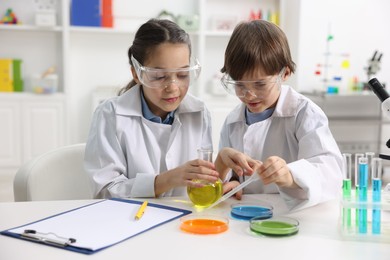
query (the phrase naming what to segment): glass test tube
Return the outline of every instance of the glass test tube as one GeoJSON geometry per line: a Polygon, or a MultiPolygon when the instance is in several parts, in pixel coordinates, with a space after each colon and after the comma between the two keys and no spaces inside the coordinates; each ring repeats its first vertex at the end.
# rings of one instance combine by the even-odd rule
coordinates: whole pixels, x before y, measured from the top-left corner
{"type": "Polygon", "coordinates": [[[210,149],[199,149],[197,150],[198,154],[198,158],[206,161],[212,162],[213,151],[210,149]]]}
{"type": "MultiPolygon", "coordinates": [[[[359,159],[365,156],[364,155],[363,153],[356,153],[354,157],[354,174],[355,192],[355,200],[358,201],[359,199],[359,159]]],[[[358,226],[359,224],[359,215],[358,210],[356,207],[355,218],[355,225],[358,226]]]]}
{"type": "MultiPolygon", "coordinates": [[[[359,159],[365,156],[364,155],[363,153],[357,153],[353,156],[355,157],[354,164],[354,179],[355,187],[357,191],[358,192],[359,182],[359,159]]],[[[356,197],[358,197],[358,193],[356,195],[356,197]]]]}
{"type": "MultiPolygon", "coordinates": [[[[367,197],[368,175],[368,159],[365,157],[361,157],[363,158],[359,158],[359,172],[358,176],[359,180],[359,192],[358,201],[361,202],[367,202],[367,197]]],[[[367,233],[367,212],[366,205],[361,205],[363,204],[359,203],[358,216],[358,232],[361,233],[367,233]]]]}
{"type": "Polygon", "coordinates": [[[371,185],[371,178],[372,174],[371,167],[372,161],[375,155],[375,153],[373,152],[367,152],[366,151],[365,156],[368,160],[368,187],[371,185]]]}
{"type": "Polygon", "coordinates": [[[382,180],[381,181],[382,173],[382,159],[380,158],[374,158],[373,157],[371,166],[372,180],[372,200],[373,204],[372,217],[372,233],[375,234],[380,234],[381,232],[381,214],[380,205],[376,205],[376,202],[381,202],[381,198],[382,180]]]}
{"type": "MultiPolygon", "coordinates": [[[[197,150],[198,154],[198,159],[204,160],[209,162],[213,162],[213,151],[210,149],[209,149],[202,148],[197,150]]],[[[203,180],[202,180],[198,182],[200,182],[205,184],[209,183],[207,181],[203,180]]]]}
{"type": "MultiPolygon", "coordinates": [[[[351,184],[352,170],[351,157],[352,155],[348,153],[343,153],[343,200],[351,201],[351,184]]],[[[351,227],[351,209],[349,208],[343,208],[343,227],[346,228],[351,227]]]]}

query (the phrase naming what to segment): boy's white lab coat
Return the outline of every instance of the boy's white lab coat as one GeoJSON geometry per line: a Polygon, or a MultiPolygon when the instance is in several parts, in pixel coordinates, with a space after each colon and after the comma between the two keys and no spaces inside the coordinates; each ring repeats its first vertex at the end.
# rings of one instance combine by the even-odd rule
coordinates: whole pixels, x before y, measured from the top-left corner
{"type": "MultiPolygon", "coordinates": [[[[202,148],[212,149],[212,134],[210,114],[203,102],[188,93],[176,111],[173,125],[155,123],[145,119],[142,115],[140,86],[136,85],[120,96],[105,101],[99,105],[94,114],[86,147],[84,165],[92,180],[95,198],[124,197],[154,197],[154,180],[156,175],[169,169],[177,167],[189,161],[197,158],[197,149],[202,148]]],[[[180,187],[167,192],[162,196],[181,196],[186,195],[186,187],[180,187]]]]}
{"type": "Polygon", "coordinates": [[[275,184],[265,185],[260,181],[253,182],[244,189],[244,193],[280,193],[290,208],[304,208],[336,197],[342,189],[342,156],[328,126],[328,119],[322,110],[314,103],[288,86],[282,86],[280,95],[275,110],[269,119],[247,126],[245,119],[245,104],[239,104],[227,117],[221,131],[220,147],[231,147],[239,150],[258,160],[262,161],[271,156],[279,156],[286,161],[294,179],[301,189],[280,188],[275,184]]]}

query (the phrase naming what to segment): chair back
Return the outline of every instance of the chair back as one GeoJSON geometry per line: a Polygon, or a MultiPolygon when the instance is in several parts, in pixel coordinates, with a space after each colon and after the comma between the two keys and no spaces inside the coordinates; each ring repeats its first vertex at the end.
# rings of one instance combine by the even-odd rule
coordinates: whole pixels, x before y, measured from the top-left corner
{"type": "Polygon", "coordinates": [[[85,143],[64,146],[47,152],[32,159],[23,165],[17,172],[14,179],[14,195],[15,201],[59,200],[86,199],[92,199],[93,197],[89,179],[83,165],[84,157],[85,143]]]}

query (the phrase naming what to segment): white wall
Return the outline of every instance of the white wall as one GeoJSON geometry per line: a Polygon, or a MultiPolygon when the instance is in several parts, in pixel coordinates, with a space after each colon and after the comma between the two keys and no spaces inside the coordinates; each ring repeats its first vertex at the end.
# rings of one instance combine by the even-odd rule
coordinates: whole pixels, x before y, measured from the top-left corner
{"type": "Polygon", "coordinates": [[[92,114],[92,94],[95,88],[105,86],[120,87],[124,86],[132,79],[131,75],[127,55],[128,48],[131,44],[133,36],[131,33],[127,34],[103,34],[98,32],[85,34],[81,32],[72,32],[70,39],[70,59],[69,70],[68,109],[70,125],[70,143],[86,142],[90,125],[92,114]]]}
{"type": "Polygon", "coordinates": [[[347,53],[350,55],[350,68],[347,74],[357,76],[362,80],[368,80],[364,69],[367,65],[367,60],[372,57],[375,50],[378,50],[384,54],[382,60],[382,70],[375,76],[380,80],[384,82],[390,83],[390,36],[390,32],[387,25],[390,24],[390,17],[388,13],[390,9],[390,1],[384,0],[301,0],[299,39],[299,45],[297,61],[298,65],[297,78],[297,89],[301,91],[310,91],[314,88],[321,87],[321,82],[315,77],[314,72],[318,63],[324,62],[325,56],[327,37],[329,28],[334,38],[330,43],[330,52],[334,54],[347,53]]]}
{"type": "MultiPolygon", "coordinates": [[[[283,30],[287,36],[291,53],[292,58],[295,63],[299,62],[298,61],[298,54],[300,42],[300,26],[301,0],[285,0],[281,2],[281,12],[283,15],[280,20],[280,26],[283,30]]],[[[288,84],[297,90],[297,73],[291,75],[285,84],[288,84]]]]}

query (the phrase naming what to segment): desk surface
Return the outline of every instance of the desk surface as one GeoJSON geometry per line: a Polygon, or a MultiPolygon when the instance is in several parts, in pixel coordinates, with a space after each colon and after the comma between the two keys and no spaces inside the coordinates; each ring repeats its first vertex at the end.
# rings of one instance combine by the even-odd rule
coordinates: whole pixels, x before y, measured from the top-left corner
{"type": "MultiPolygon", "coordinates": [[[[267,258],[279,259],[390,259],[390,245],[386,243],[347,240],[341,236],[338,225],[340,208],[338,200],[332,201],[297,212],[288,213],[278,195],[263,194],[265,195],[245,195],[242,201],[268,200],[274,207],[274,214],[287,216],[297,219],[300,223],[300,229],[298,234],[290,237],[279,237],[281,238],[256,236],[250,234],[248,222],[229,219],[229,230],[223,233],[214,235],[195,235],[182,232],[179,228],[180,221],[176,220],[144,233],[92,255],[85,255],[0,235],[0,260],[37,259],[43,257],[47,259],[70,259],[74,260],[81,259],[124,259],[128,260],[138,256],[144,259],[224,259],[241,259],[251,257],[269,259],[267,258]]],[[[0,203],[0,231],[18,226],[80,206],[90,204],[93,200],[69,201],[15,202],[0,203]]],[[[152,202],[183,208],[192,209],[189,201],[178,198],[151,199],[152,202]]],[[[236,201],[231,198],[212,209],[207,213],[229,216],[230,212],[230,205],[236,201]]]]}

